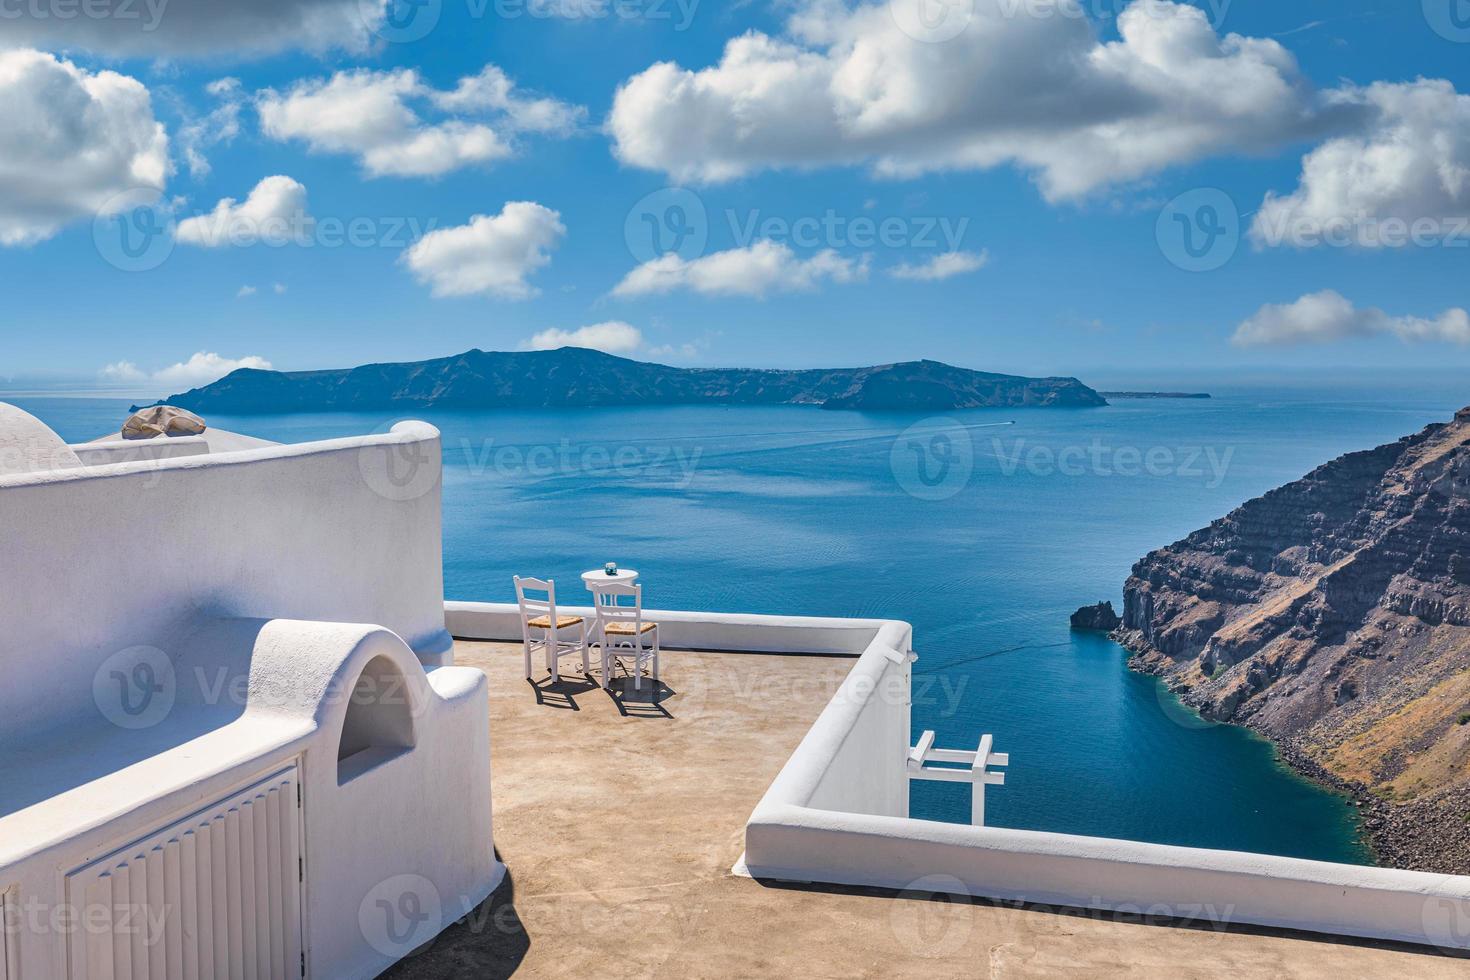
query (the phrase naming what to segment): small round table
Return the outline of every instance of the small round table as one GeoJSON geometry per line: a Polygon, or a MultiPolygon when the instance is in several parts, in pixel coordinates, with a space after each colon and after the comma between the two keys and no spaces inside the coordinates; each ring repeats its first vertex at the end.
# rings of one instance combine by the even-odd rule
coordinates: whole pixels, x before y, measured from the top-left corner
{"type": "Polygon", "coordinates": [[[636,570],[620,568],[614,575],[607,575],[604,569],[596,569],[582,573],[581,578],[589,591],[595,592],[598,586],[608,584],[632,585],[638,580],[638,574],[636,570]]]}

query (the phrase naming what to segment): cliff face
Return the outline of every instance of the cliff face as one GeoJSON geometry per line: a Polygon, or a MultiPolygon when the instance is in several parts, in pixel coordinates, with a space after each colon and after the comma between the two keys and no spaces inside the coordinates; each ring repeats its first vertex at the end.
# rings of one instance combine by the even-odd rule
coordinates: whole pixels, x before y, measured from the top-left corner
{"type": "Polygon", "coordinates": [[[1425,870],[1470,873],[1470,512],[1470,408],[1448,422],[1391,444],[1339,458],[1138,562],[1125,587],[1124,623],[1116,636],[1133,654],[1133,666],[1159,675],[1207,717],[1244,724],[1275,740],[1297,766],[1353,792],[1367,803],[1365,823],[1385,863],[1425,870]]]}
{"type": "Polygon", "coordinates": [[[937,411],[983,407],[1087,407],[1107,404],[1097,392],[1072,378],[1035,379],[974,371],[929,361],[860,368],[826,370],[688,369],[635,361],[585,349],[567,348],[554,351],[518,352],[471,352],[430,361],[373,365],[343,370],[289,373],[243,369],[205,387],[166,399],[165,403],[208,415],[306,411],[401,410],[433,406],[459,409],[569,407],[659,404],[807,404],[836,409],[937,411]]]}

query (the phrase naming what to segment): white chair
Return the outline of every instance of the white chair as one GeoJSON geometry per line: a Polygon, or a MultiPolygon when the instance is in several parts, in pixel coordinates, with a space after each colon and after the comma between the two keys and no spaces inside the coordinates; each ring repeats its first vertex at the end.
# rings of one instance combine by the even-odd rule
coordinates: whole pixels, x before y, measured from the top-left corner
{"type": "Polygon", "coordinates": [[[533,680],[532,663],[533,648],[540,647],[544,652],[547,668],[554,681],[559,681],[559,658],[580,653],[583,675],[590,674],[589,648],[586,622],[582,616],[559,615],[557,611],[554,581],[514,576],[523,634],[525,677],[533,680]],[[529,592],[544,594],[544,598],[535,598],[526,594],[529,592]],[[572,638],[562,639],[562,631],[570,632],[572,638]]]}
{"type": "Polygon", "coordinates": [[[658,684],[660,665],[660,645],[658,623],[643,620],[641,585],[608,583],[594,586],[595,616],[594,633],[600,646],[604,688],[610,688],[613,667],[625,650],[634,657],[635,689],[641,689],[642,670],[651,661],[654,685],[658,684]],[[645,641],[651,641],[651,648],[645,648],[645,641]],[[622,602],[631,596],[631,603],[622,602]]]}

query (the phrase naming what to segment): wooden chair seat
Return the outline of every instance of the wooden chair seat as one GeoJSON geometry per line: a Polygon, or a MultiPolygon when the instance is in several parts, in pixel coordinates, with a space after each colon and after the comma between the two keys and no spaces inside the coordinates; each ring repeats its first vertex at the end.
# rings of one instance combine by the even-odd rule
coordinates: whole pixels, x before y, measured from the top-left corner
{"type": "MultiPolygon", "coordinates": [[[[579,616],[559,616],[557,618],[557,630],[580,624],[585,620],[579,616]]],[[[549,616],[541,616],[529,620],[528,625],[533,628],[546,629],[551,629],[551,621],[549,616]]]]}
{"type": "Polygon", "coordinates": [[[643,622],[640,630],[636,630],[636,624],[632,622],[608,622],[604,628],[604,633],[612,635],[632,636],[639,632],[646,633],[657,628],[658,624],[653,622],[643,622]]]}

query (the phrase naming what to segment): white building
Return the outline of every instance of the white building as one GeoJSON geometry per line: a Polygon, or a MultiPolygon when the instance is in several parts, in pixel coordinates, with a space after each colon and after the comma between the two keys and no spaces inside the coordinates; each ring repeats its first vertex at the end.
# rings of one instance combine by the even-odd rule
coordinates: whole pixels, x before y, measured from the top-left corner
{"type": "Polygon", "coordinates": [[[385,905],[374,891],[396,876],[415,876],[473,905],[493,891],[503,874],[492,845],[487,693],[482,672],[453,666],[442,595],[439,433],[427,424],[401,424],[389,434],[287,447],[232,441],[224,434],[68,447],[37,419],[0,403],[0,838],[0,977],[371,977],[413,948],[414,910],[385,905]],[[214,454],[210,441],[260,447],[214,454]]]}

